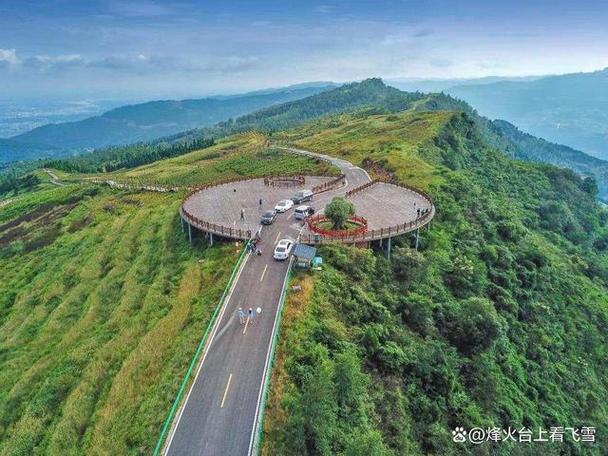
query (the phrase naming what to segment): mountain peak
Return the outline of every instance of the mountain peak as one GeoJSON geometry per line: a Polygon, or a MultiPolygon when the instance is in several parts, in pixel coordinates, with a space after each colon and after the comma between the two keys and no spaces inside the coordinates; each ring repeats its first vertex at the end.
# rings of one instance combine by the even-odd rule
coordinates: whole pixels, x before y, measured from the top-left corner
{"type": "Polygon", "coordinates": [[[373,77],[375,78],[370,78],[363,80],[358,84],[361,86],[378,87],[387,87],[383,80],[382,79],[378,77],[373,77]]]}

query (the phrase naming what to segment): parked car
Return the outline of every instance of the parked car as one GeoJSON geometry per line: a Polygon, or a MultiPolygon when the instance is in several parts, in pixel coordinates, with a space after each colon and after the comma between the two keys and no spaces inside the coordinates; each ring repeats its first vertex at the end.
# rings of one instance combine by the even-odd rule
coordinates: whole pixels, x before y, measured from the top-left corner
{"type": "Polygon", "coordinates": [[[302,220],[309,216],[314,214],[315,210],[311,207],[306,205],[302,205],[300,206],[299,206],[295,209],[294,214],[295,219],[302,220]]]}
{"type": "Polygon", "coordinates": [[[300,204],[303,202],[311,201],[313,197],[313,193],[312,190],[305,189],[300,191],[296,192],[292,198],[292,201],[296,204],[300,204]]]}
{"type": "Polygon", "coordinates": [[[276,260],[284,260],[288,259],[294,244],[292,240],[288,239],[281,239],[277,244],[274,251],[273,258],[276,260]]]}
{"type": "Polygon", "coordinates": [[[279,213],[283,213],[287,211],[292,208],[294,204],[292,200],[282,200],[274,207],[275,211],[279,213]]]}
{"type": "Polygon", "coordinates": [[[274,210],[268,210],[263,213],[261,217],[261,223],[264,225],[271,225],[274,221],[276,217],[276,211],[274,210]]]}

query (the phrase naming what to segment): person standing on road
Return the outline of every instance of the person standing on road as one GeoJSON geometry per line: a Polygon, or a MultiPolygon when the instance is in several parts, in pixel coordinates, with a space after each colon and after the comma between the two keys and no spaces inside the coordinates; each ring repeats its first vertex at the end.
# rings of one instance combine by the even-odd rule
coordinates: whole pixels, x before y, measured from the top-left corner
{"type": "Polygon", "coordinates": [[[243,222],[245,218],[244,213],[244,209],[241,209],[240,217],[242,221],[243,219],[243,222]]]}
{"type": "Polygon", "coordinates": [[[239,321],[242,326],[245,322],[245,314],[242,308],[240,307],[237,312],[238,312],[239,320],[239,321]]]}
{"type": "Polygon", "coordinates": [[[250,307],[248,310],[248,317],[251,325],[252,323],[253,325],[254,317],[254,313],[252,308],[250,307]]]}
{"type": "Polygon", "coordinates": [[[261,210],[263,202],[262,198],[261,197],[259,200],[259,207],[261,210]]]}

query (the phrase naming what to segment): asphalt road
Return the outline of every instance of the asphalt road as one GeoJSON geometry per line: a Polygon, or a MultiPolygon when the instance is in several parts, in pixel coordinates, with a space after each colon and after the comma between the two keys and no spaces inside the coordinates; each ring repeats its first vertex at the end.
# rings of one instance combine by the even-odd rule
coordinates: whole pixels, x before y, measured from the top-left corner
{"type": "MultiPolygon", "coordinates": [[[[245,259],[230,295],[226,302],[204,352],[194,381],[171,429],[164,454],[185,456],[190,455],[230,456],[248,455],[252,452],[257,413],[260,403],[266,364],[271,344],[281,291],[288,269],[288,261],[278,262],[271,257],[277,240],[287,237],[297,238],[301,223],[293,219],[293,209],[284,214],[279,214],[274,224],[262,228],[260,248],[262,256],[250,255],[245,259]],[[241,325],[237,313],[240,306],[246,313],[251,306],[256,318],[241,325]],[[259,315],[254,311],[259,307],[263,310],[259,315]]],[[[338,166],[346,176],[347,186],[315,196],[312,205],[319,210],[333,197],[369,181],[369,177],[365,171],[345,161],[322,156],[338,166]]],[[[290,149],[295,152],[312,154],[308,152],[290,149]]]]}

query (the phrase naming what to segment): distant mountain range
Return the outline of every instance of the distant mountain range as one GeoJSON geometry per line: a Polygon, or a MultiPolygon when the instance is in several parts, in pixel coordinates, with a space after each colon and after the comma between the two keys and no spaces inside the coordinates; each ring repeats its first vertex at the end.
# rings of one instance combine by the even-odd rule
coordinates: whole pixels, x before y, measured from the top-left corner
{"type": "Polygon", "coordinates": [[[516,82],[536,80],[547,76],[531,76],[515,77],[489,76],[480,78],[438,78],[434,79],[414,78],[400,78],[390,79],[385,81],[390,85],[404,91],[438,92],[447,91],[456,86],[483,85],[501,82],[516,82]]]}
{"type": "MultiPolygon", "coordinates": [[[[509,156],[527,161],[547,163],[571,169],[581,175],[596,177],[599,189],[599,197],[608,201],[608,162],[595,158],[577,150],[541,139],[525,133],[506,121],[489,119],[480,115],[467,103],[443,93],[425,94],[418,92],[405,92],[387,85],[380,79],[375,78],[326,90],[310,96],[264,108],[228,121],[219,122],[214,126],[195,129],[166,138],[155,144],[182,144],[187,151],[187,145],[205,138],[211,139],[251,130],[261,130],[269,133],[290,128],[324,116],[343,113],[359,113],[363,116],[376,113],[387,113],[407,110],[426,111],[463,111],[473,119],[489,144],[509,156]]],[[[129,153],[140,153],[138,148],[125,147],[99,154],[108,164],[129,153]]],[[[94,153],[78,158],[80,170],[104,168],[94,153]]]]}
{"type": "MultiPolygon", "coordinates": [[[[386,85],[381,79],[369,79],[358,83],[347,84],[337,87],[331,83],[321,83],[256,92],[248,94],[179,101],[158,101],[121,107],[82,121],[48,125],[9,139],[0,139],[0,163],[20,159],[67,156],[69,152],[139,142],[182,144],[184,149],[202,138],[215,138],[253,129],[271,132],[292,127],[313,119],[328,115],[359,110],[366,114],[373,112],[383,113],[410,110],[428,111],[445,110],[464,111],[474,119],[490,144],[511,156],[523,160],[548,163],[569,168],[580,174],[597,178],[601,198],[608,201],[608,162],[593,157],[573,148],[556,144],[526,133],[506,120],[492,120],[480,115],[468,104],[444,93],[425,94],[420,92],[406,92],[386,85]]],[[[460,86],[449,91],[481,90],[501,84],[520,85],[540,84],[548,90],[556,91],[570,80],[570,87],[580,86],[578,92],[580,100],[591,95],[590,86],[601,86],[608,71],[590,74],[543,78],[535,81],[505,82],[488,82],[482,85],[460,86]]],[[[588,106],[600,107],[608,95],[601,93],[588,106]]],[[[106,160],[122,153],[120,149],[106,151],[102,156],[106,160]]],[[[79,159],[84,163],[95,163],[96,158],[95,154],[79,159]]],[[[541,106],[540,90],[536,87],[533,98],[541,106]]],[[[572,92],[563,97],[572,104],[572,92]]]]}
{"type": "Polygon", "coordinates": [[[603,70],[590,73],[580,73],[546,77],[531,81],[502,81],[491,83],[472,85],[461,85],[445,89],[447,93],[467,101],[482,115],[495,119],[505,119],[528,133],[579,149],[603,159],[608,159],[608,68],[603,70]]]}
{"type": "Polygon", "coordinates": [[[79,121],[45,125],[19,135],[8,138],[0,139],[0,162],[69,155],[73,153],[116,145],[150,141],[195,128],[213,125],[221,121],[248,113],[271,105],[307,97],[336,86],[329,83],[312,83],[278,89],[272,89],[240,95],[209,97],[203,99],[155,101],[125,106],[113,109],[101,115],[84,119],[79,121]]]}
{"type": "Polygon", "coordinates": [[[204,137],[216,137],[256,129],[270,132],[296,126],[313,119],[332,114],[362,110],[367,114],[374,111],[381,113],[401,111],[410,109],[420,111],[432,111],[449,110],[466,112],[476,122],[488,143],[512,158],[528,161],[551,164],[572,170],[584,176],[591,176],[596,179],[599,189],[599,197],[604,200],[608,200],[608,162],[569,147],[553,143],[523,132],[514,125],[504,120],[492,120],[477,113],[469,104],[443,93],[426,94],[418,92],[405,92],[385,84],[381,79],[374,78],[357,83],[348,84],[301,99],[263,109],[240,117],[233,121],[223,122],[211,128],[198,129],[175,136],[172,140],[178,142],[204,137]]]}

